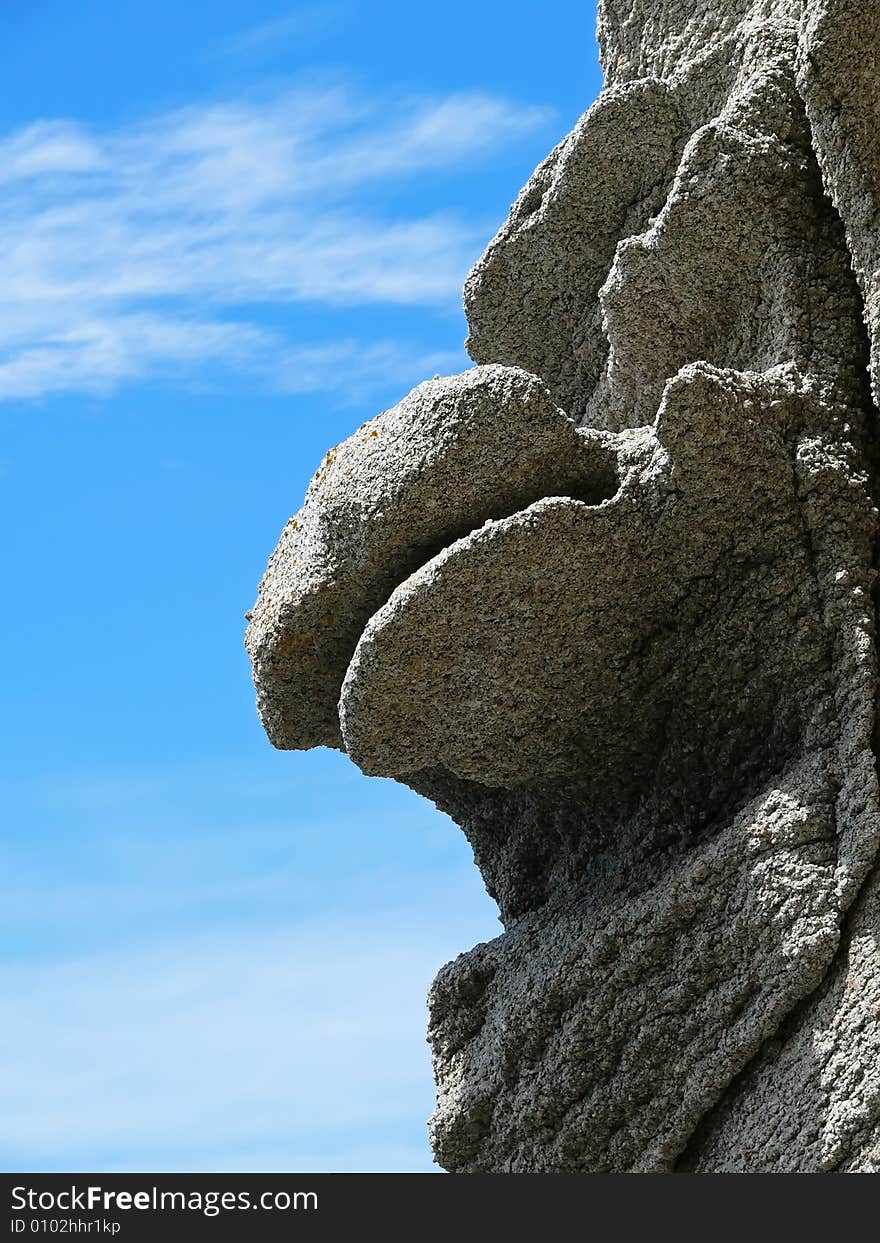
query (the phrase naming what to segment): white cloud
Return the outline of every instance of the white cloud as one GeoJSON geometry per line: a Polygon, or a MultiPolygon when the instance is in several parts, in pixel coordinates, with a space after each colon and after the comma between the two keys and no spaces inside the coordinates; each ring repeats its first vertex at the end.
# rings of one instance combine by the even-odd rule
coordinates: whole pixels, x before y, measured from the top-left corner
{"type": "MultiPolygon", "coordinates": [[[[41,122],[0,139],[0,399],[23,399],[54,391],[109,391],[120,382],[206,364],[252,369],[263,375],[276,359],[286,388],[305,347],[257,325],[254,307],[308,302],[338,307],[378,304],[444,307],[457,303],[463,276],[484,240],[484,230],[446,211],[404,212],[387,195],[394,183],[460,168],[519,138],[546,120],[546,110],[515,105],[483,94],[460,94],[432,100],[387,100],[366,104],[341,87],[311,87],[269,99],[187,108],[135,126],[100,133],[70,121],[41,122]]],[[[354,385],[363,384],[364,361],[348,342],[320,346],[352,360],[354,385]]],[[[373,344],[366,352],[375,360],[386,346],[373,344]]]]}
{"type": "Polygon", "coordinates": [[[277,375],[277,384],[282,392],[307,393],[323,390],[338,391],[346,400],[358,402],[382,382],[403,388],[438,374],[454,373],[472,365],[464,352],[424,352],[397,341],[382,341],[365,344],[354,340],[344,340],[327,345],[293,348],[281,355],[277,375]]]}
{"type": "Polygon", "coordinates": [[[0,1170],[430,1170],[424,1121],[433,1108],[433,1085],[425,1036],[427,987],[443,963],[501,930],[462,835],[426,801],[390,781],[365,781],[342,755],[324,751],[272,761],[232,757],[22,775],[0,778],[0,800],[12,821],[28,825],[28,834],[0,838],[0,935],[7,950],[0,968],[0,1098],[3,1102],[0,1170]]]}
{"type": "Polygon", "coordinates": [[[74,125],[68,122],[39,122],[22,129],[0,143],[0,183],[7,183],[35,177],[71,174],[80,174],[97,171],[101,164],[101,155],[96,145],[74,125]]]}
{"type": "Polygon", "coordinates": [[[319,34],[336,25],[344,16],[349,6],[337,3],[300,4],[295,11],[285,16],[248,29],[222,43],[218,50],[224,55],[241,55],[264,54],[292,41],[310,37],[319,34]]]}
{"type": "Polygon", "coordinates": [[[111,314],[84,317],[78,322],[48,324],[44,339],[38,344],[20,336],[13,324],[6,335],[7,351],[0,359],[0,397],[26,399],[54,392],[84,391],[107,394],[121,381],[142,378],[161,368],[164,375],[207,359],[252,367],[255,358],[269,346],[271,338],[252,325],[204,321],[186,321],[153,315],[121,313],[114,318],[111,314]]]}
{"type": "Polygon", "coordinates": [[[428,1117],[434,1096],[424,1035],[426,987],[449,953],[450,928],[439,933],[417,911],[400,910],[363,927],[339,917],[264,931],[194,935],[150,949],[40,964],[33,962],[0,968],[0,1020],[5,1034],[0,1074],[5,1113],[0,1155],[4,1170],[104,1168],[109,1161],[118,1169],[263,1169],[270,1160],[282,1169],[366,1170],[431,1168],[424,1130],[413,1135],[412,1116],[428,1117]]]}

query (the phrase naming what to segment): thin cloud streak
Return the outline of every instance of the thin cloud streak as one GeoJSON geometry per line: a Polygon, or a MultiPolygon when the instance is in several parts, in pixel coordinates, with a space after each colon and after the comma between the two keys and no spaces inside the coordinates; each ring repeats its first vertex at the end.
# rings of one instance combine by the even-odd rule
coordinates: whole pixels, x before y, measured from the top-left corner
{"type": "Polygon", "coordinates": [[[348,5],[336,3],[300,5],[296,11],[283,17],[260,24],[222,42],[218,49],[220,55],[265,55],[299,39],[307,39],[324,32],[338,24],[348,11],[348,5]]]}
{"type": "MultiPolygon", "coordinates": [[[[0,1019],[8,1036],[0,1069],[5,1106],[1,1156],[4,1169],[88,1167],[90,1154],[119,1150],[120,1118],[125,1120],[126,1149],[121,1168],[164,1168],[174,1157],[198,1169],[230,1168],[230,1159],[247,1160],[241,1150],[274,1144],[291,1154],[305,1143],[325,1148],[324,1168],[377,1168],[361,1148],[363,1131],[398,1134],[420,1098],[427,1117],[432,1097],[428,1055],[422,1041],[425,990],[449,949],[442,936],[418,928],[412,911],[399,911],[366,929],[337,918],[281,927],[272,932],[193,936],[141,952],[59,961],[34,972],[31,965],[0,968],[0,1019]],[[347,1056],[355,1041],[364,1061],[347,1056]]],[[[410,1158],[429,1169],[425,1140],[410,1158]]],[[[466,938],[472,930],[460,926],[454,933],[466,938]]]]}
{"type": "Polygon", "coordinates": [[[276,385],[281,392],[297,394],[325,391],[336,392],[344,401],[356,403],[384,383],[403,388],[413,385],[419,380],[433,375],[455,373],[472,365],[463,352],[422,352],[396,341],[383,341],[364,344],[350,339],[326,345],[291,349],[281,356],[276,385]]]}
{"type": "MultiPolygon", "coordinates": [[[[297,350],[302,371],[307,343],[291,342],[259,325],[258,308],[303,302],[337,308],[376,304],[447,308],[457,303],[463,276],[485,239],[486,231],[450,212],[402,214],[388,192],[407,179],[464,168],[545,124],[549,113],[472,92],[430,100],[363,101],[342,87],[311,87],[262,101],[243,101],[183,109],[137,126],[101,133],[70,121],[39,122],[0,140],[0,209],[5,223],[0,242],[0,399],[31,399],[54,391],[108,393],[121,383],[208,367],[250,372],[264,379],[275,370],[277,386],[286,391],[313,391],[296,386],[297,350]]],[[[352,391],[363,389],[365,359],[348,341],[312,345],[349,358],[352,391]]],[[[368,344],[366,358],[375,360],[387,344],[368,344]]],[[[336,371],[331,386],[345,388],[344,373],[336,371]]]]}

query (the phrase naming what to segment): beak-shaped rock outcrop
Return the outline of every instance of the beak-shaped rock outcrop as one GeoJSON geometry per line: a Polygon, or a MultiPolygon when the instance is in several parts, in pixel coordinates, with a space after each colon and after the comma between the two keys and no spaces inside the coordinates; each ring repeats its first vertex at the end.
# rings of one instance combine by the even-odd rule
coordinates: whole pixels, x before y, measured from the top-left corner
{"type": "Polygon", "coordinates": [[[309,487],[303,508],[288,523],[261,584],[245,641],[253,663],[260,716],[274,746],[290,749],[340,745],[338,703],[342,680],[366,623],[404,579],[446,547],[491,520],[517,513],[544,496],[572,497],[594,506],[615,493],[618,486],[615,455],[602,433],[579,431],[536,377],[516,368],[485,366],[451,378],[424,382],[397,405],[361,427],[349,440],[329,452],[309,487]]]}

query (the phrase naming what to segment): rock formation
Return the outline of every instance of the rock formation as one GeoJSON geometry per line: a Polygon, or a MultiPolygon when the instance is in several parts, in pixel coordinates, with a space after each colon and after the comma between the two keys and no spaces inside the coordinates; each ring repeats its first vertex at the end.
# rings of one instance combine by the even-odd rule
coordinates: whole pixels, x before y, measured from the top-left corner
{"type": "Polygon", "coordinates": [[[880,3],[876,0],[602,0],[598,21],[606,83],[602,95],[530,179],[465,286],[472,371],[425,383],[328,454],[271,559],[247,633],[262,720],[276,747],[340,746],[366,773],[393,776],[433,800],[464,829],[506,931],[443,968],[430,993],[430,1032],[439,1098],[430,1129],[438,1162],[450,1171],[880,1171],[880,807],[874,745],[877,674],[874,591],[877,404],[880,399],[880,3]]]}

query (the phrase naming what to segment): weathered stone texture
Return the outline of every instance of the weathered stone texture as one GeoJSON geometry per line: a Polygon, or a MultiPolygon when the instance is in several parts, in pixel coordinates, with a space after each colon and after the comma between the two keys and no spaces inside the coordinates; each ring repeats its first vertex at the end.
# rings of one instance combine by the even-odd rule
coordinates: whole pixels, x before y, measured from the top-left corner
{"type": "Polygon", "coordinates": [[[431,992],[429,1031],[439,1094],[431,1131],[437,1159],[450,1171],[880,1171],[880,813],[875,756],[876,403],[880,394],[880,2],[868,0],[603,0],[598,17],[607,88],[529,181],[465,285],[472,371],[423,384],[328,455],[271,560],[248,631],[261,717],[277,747],[341,746],[366,773],[396,777],[437,802],[465,831],[506,931],[443,968],[431,992]]]}

